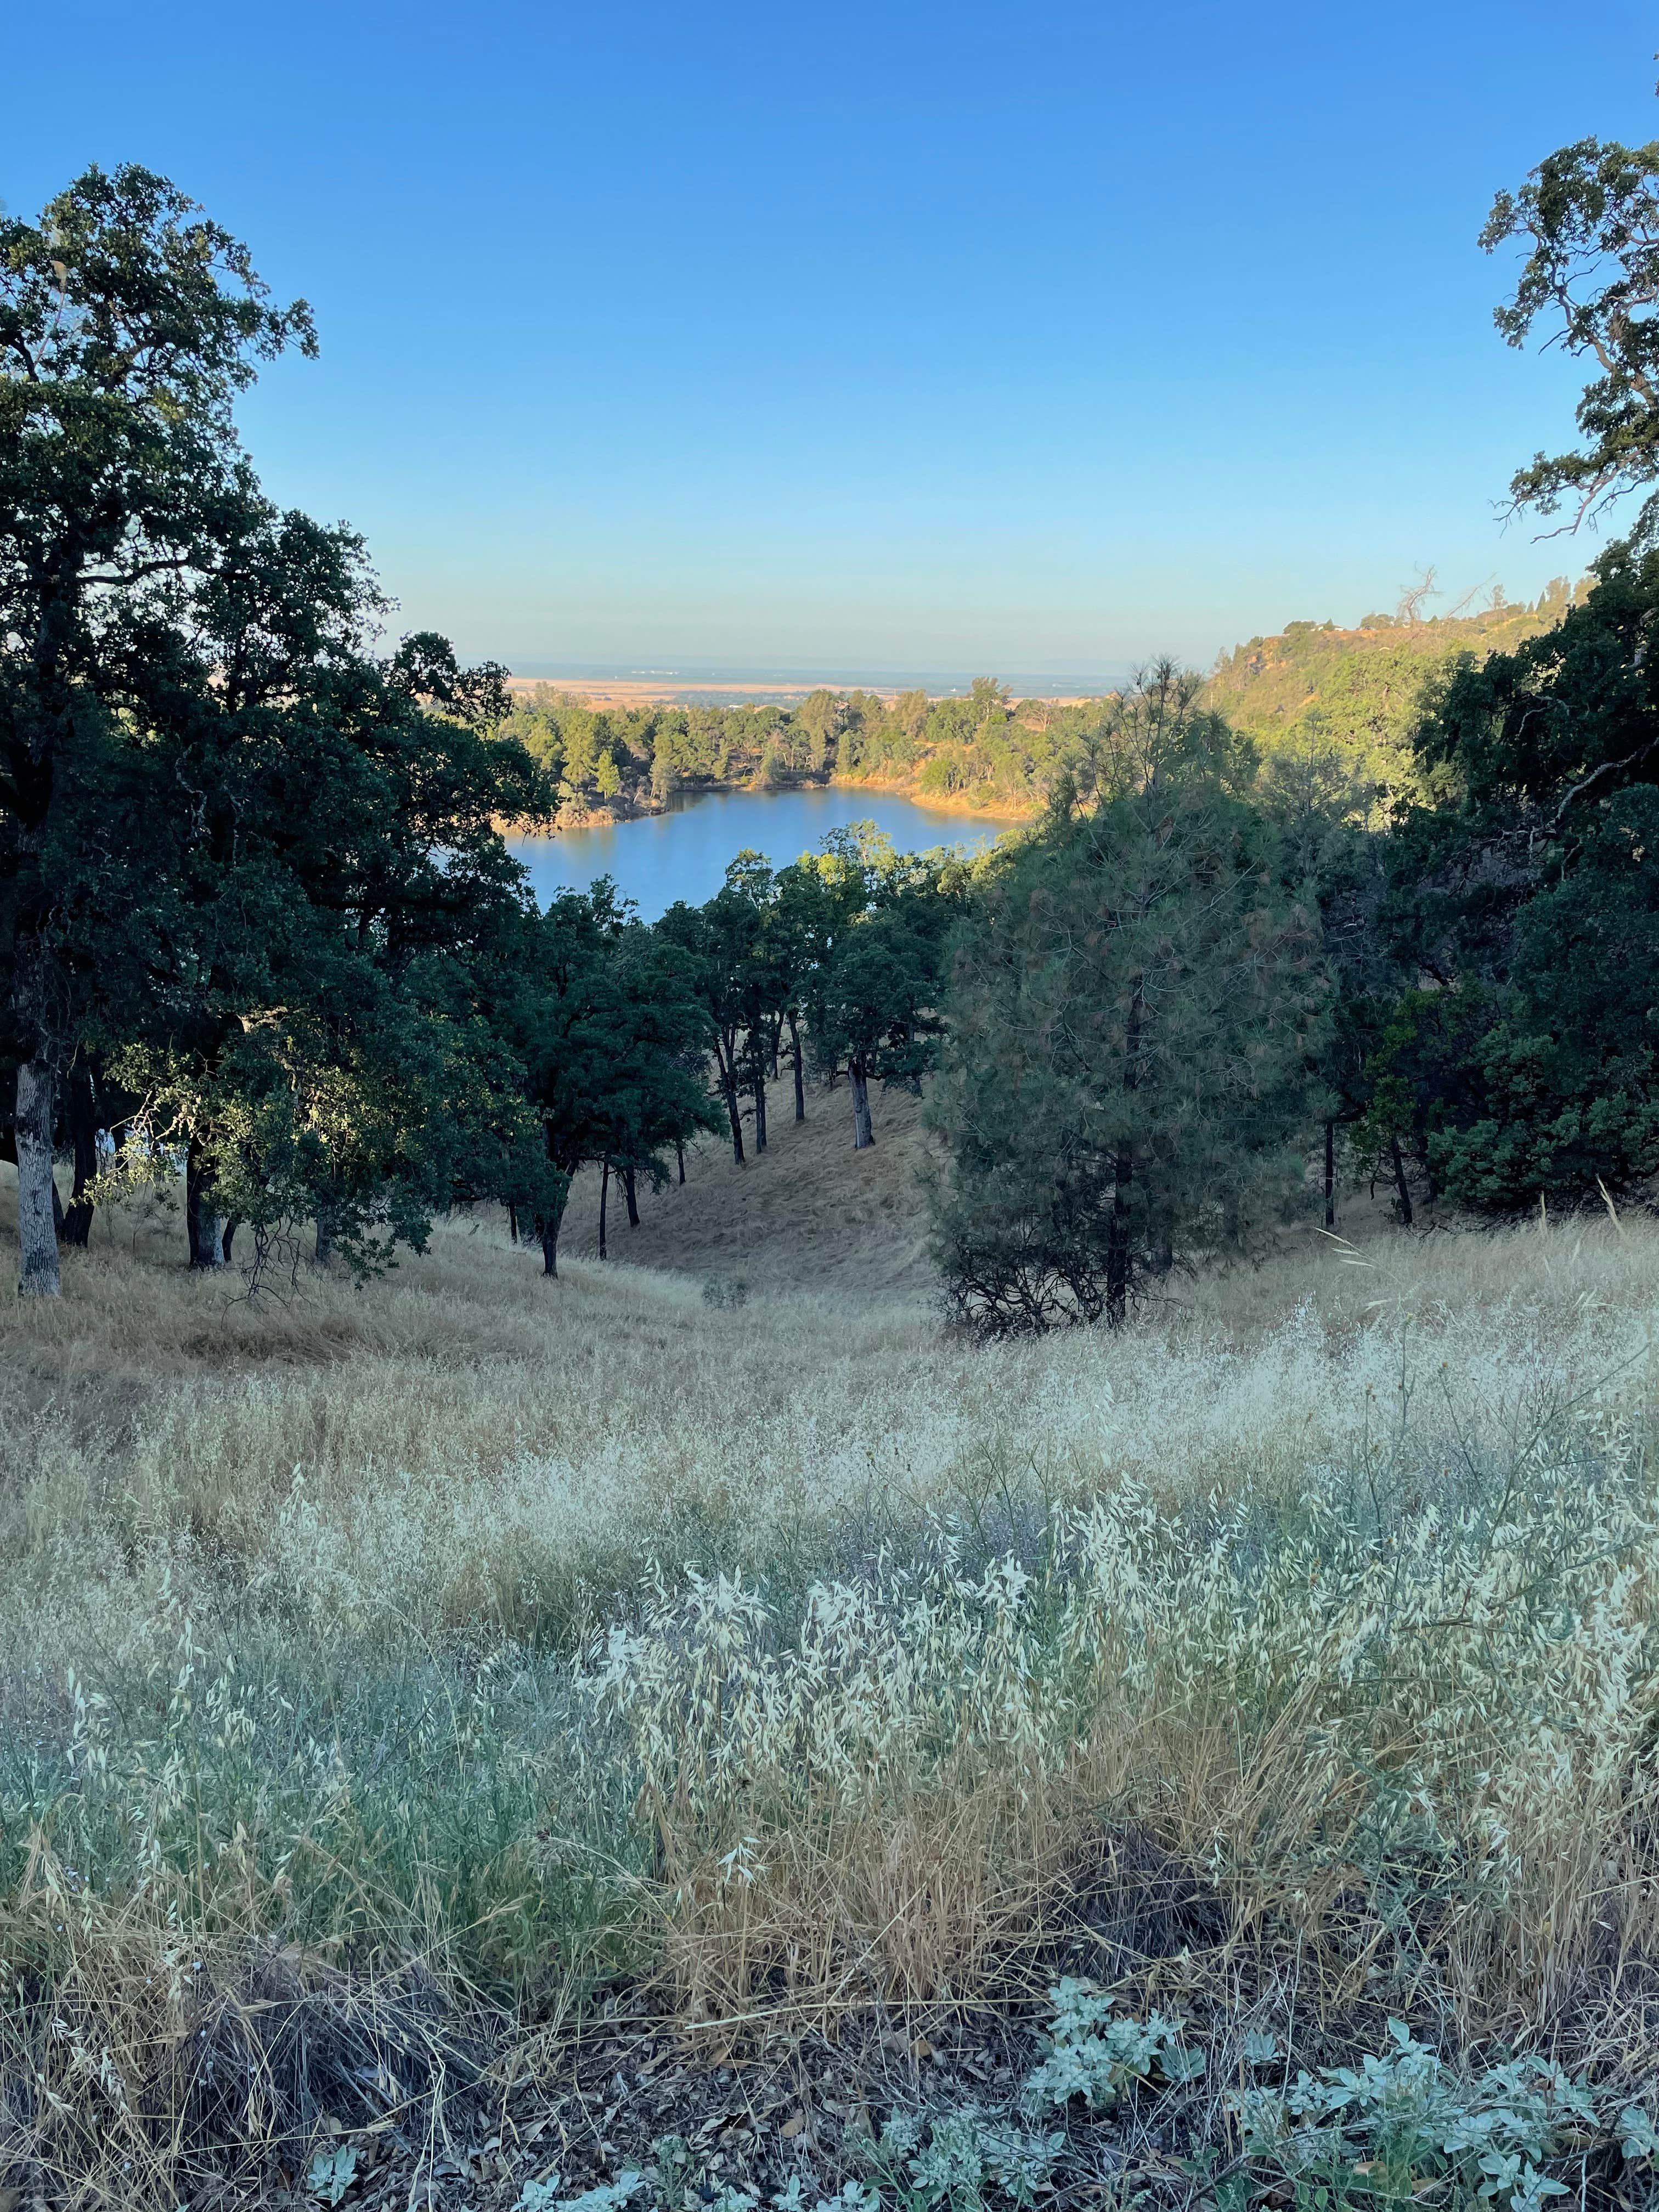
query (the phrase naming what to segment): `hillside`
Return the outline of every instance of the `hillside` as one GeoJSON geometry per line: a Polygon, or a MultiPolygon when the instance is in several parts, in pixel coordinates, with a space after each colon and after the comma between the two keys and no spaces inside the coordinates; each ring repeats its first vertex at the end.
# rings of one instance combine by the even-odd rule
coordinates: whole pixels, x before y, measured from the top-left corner
{"type": "MultiPolygon", "coordinates": [[[[754,1155],[751,1122],[744,1125],[750,1158],[742,1168],[733,1163],[729,1139],[708,1138],[686,1150],[686,1185],[671,1184],[658,1193],[639,1185],[640,1227],[629,1230],[622,1190],[612,1182],[608,1210],[608,1246],[611,1258],[725,1285],[742,1280],[754,1289],[810,1288],[860,1298],[926,1299],[933,1280],[926,1250],[926,1224],[915,1177],[929,1151],[920,1101],[901,1091],[873,1097],[877,1144],[862,1153],[854,1152],[848,1092],[809,1086],[806,1121],[794,1123],[792,1080],[787,1075],[769,1089],[769,1147],[754,1155]]],[[[560,1249],[578,1257],[597,1257],[600,1175],[590,1168],[575,1178],[560,1249]]]]}
{"type": "MultiPolygon", "coordinates": [[[[872,2177],[866,2111],[981,2172],[1018,2127],[1061,2212],[1098,2202],[1103,2170],[1164,2203],[1170,2160],[1232,2158],[1231,2086],[1390,2051],[1390,2018],[1413,2026],[1475,2129],[1510,2090],[1479,2069],[1547,2018],[1552,2058],[1605,2077],[1568,2144],[1538,2133],[1551,2174],[1619,2156],[1609,2130],[1654,2067],[1650,1647],[1659,1555],[1643,1475],[1653,1418],[1653,1232],[1643,1224],[1367,1242],[1346,1257],[1322,1243],[1212,1282],[1127,1332],[975,1348],[904,1300],[818,1294],[823,1282],[908,1278],[882,1200],[914,1135],[890,1109],[874,1156],[836,1158],[840,1099],[744,1175],[706,1160],[636,1235],[703,1269],[794,1266],[811,1285],[716,1308],[690,1275],[571,1259],[555,1285],[494,1218],[452,1220],[381,1282],[308,1272],[254,1304],[185,1269],[176,1207],[100,1216],[90,1252],[66,1255],[64,1301],[0,1303],[0,1942],[19,1994],[0,2016],[0,2160],[46,2203],[525,2209],[649,2172],[648,2208],[830,2197],[872,2177]],[[1088,2107],[1061,2096],[1029,2133],[1051,2024],[1046,1990],[1067,1973],[1109,1987],[1125,2022],[1164,2021],[1159,2082],[1088,2107]],[[790,1163],[823,1165],[805,1236],[789,1238],[775,1194],[790,1163]],[[762,1254],[720,1216],[744,1209],[782,1249],[762,1254]]],[[[1269,2203],[1291,2201],[1285,2158],[1269,2141],[1256,2157],[1269,2203]]],[[[0,1243],[11,1243],[13,1182],[0,1175],[0,1243]]],[[[1343,2154],[1369,2169],[1362,2115],[1343,2154]]]]}
{"type": "MultiPolygon", "coordinates": [[[[861,1154],[853,1149],[848,1092],[808,1086],[806,1121],[793,1120],[793,1084],[787,1075],[769,1087],[769,1146],[758,1156],[752,1151],[752,1116],[745,1115],[746,1163],[735,1165],[727,1138],[705,1138],[686,1150],[686,1184],[638,1188],[639,1228],[629,1229],[621,1184],[611,1180],[607,1206],[607,1247],[611,1261],[687,1276],[714,1296],[739,1282],[754,1294],[807,1292],[927,1312],[937,1304],[938,1279],[928,1254],[928,1224],[921,1176],[939,1153],[924,1125],[923,1103],[902,1091],[873,1094],[877,1144],[861,1154]]],[[[590,1167],[574,1178],[561,1240],[561,1261],[597,1261],[601,1176],[590,1167]]],[[[1365,1241],[1385,1232],[1394,1216],[1390,1193],[1345,1184],[1339,1191],[1339,1219],[1344,1233],[1365,1241]]],[[[1307,1254],[1320,1238],[1313,1213],[1276,1231],[1273,1248],[1280,1257],[1307,1254]]],[[[1174,1304],[1201,1304],[1213,1295],[1212,1286],[1183,1285],[1174,1304]]]]}
{"type": "MultiPolygon", "coordinates": [[[[900,793],[938,807],[1013,821],[1031,815],[1060,769],[1086,744],[1110,708],[1103,698],[1018,698],[989,677],[976,679],[966,696],[819,688],[706,701],[660,697],[646,684],[563,692],[547,684],[517,684],[507,732],[522,738],[557,785],[561,822],[621,818],[659,809],[678,792],[741,784],[770,788],[823,780],[900,793]]],[[[1421,612],[1421,594],[1408,594],[1395,614],[1368,614],[1356,629],[1297,619],[1277,635],[1254,637],[1222,655],[1206,683],[1203,702],[1257,741],[1268,758],[1334,748],[1362,778],[1401,790],[1411,783],[1410,733],[1438,678],[1462,655],[1480,659],[1552,626],[1583,589],[1559,578],[1534,602],[1508,603],[1498,592],[1482,611],[1433,617],[1421,612]]]]}
{"type": "Polygon", "coordinates": [[[1294,621],[1276,635],[1255,637],[1223,655],[1208,679],[1204,699],[1233,726],[1256,739],[1270,757],[1299,750],[1311,742],[1340,749],[1364,775],[1399,787],[1410,778],[1410,733],[1437,680],[1462,655],[1482,660],[1494,652],[1508,651],[1559,620],[1576,595],[1565,579],[1559,579],[1534,603],[1509,603],[1501,599],[1476,613],[1429,618],[1415,612],[1408,598],[1396,615],[1369,614],[1357,629],[1343,629],[1330,622],[1294,621]]]}

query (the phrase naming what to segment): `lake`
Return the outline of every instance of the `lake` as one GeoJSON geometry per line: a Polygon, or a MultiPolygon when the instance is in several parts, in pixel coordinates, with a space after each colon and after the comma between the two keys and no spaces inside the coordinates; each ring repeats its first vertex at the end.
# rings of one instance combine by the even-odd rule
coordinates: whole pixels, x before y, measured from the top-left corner
{"type": "Polygon", "coordinates": [[[610,875],[622,895],[635,902],[644,920],[653,921],[678,900],[700,904],[720,890],[727,864],[740,849],[757,849],[779,867],[816,848],[827,832],[858,821],[873,821],[901,850],[921,850],[947,844],[982,851],[1008,826],[923,806],[902,797],[852,787],[814,787],[780,792],[724,791],[684,796],[660,815],[538,836],[509,836],[507,848],[527,868],[537,898],[544,906],[560,888],[586,889],[602,875],[610,875]]]}

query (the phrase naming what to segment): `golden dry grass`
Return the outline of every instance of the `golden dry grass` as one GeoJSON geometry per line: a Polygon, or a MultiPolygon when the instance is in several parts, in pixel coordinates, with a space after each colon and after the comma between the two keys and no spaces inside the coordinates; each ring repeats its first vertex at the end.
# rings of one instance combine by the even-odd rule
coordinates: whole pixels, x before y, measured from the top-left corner
{"type": "Polygon", "coordinates": [[[301,1268],[294,1290],[251,1301],[185,1268],[179,1214],[153,1199],[99,1223],[58,1304],[0,1304],[0,1953],[79,2027],[60,2049],[34,2006],[10,2022],[0,2066],[50,2079],[73,2119],[29,2139],[67,2175],[143,2138],[160,2203],[216,2125],[177,2070],[209,2008],[252,2086],[244,2133],[289,2125],[270,2068],[245,2041],[278,1960],[283,2000],[369,2042],[407,2013],[411,1955],[452,2007],[476,1984],[530,2016],[576,2001],[597,1959],[648,1975],[689,2020],[972,2002],[1039,1975],[1079,1909],[1138,1927],[1152,1864],[1203,1894],[1218,1935],[1153,1942],[1120,1970],[1141,1998],[1274,2021],[1292,1992],[1300,2035],[1374,2033],[1390,2003],[1473,2045],[1539,2031],[1618,2075],[1654,2060],[1639,2020],[1659,1940],[1652,1765],[1659,1550],[1651,1492],[1659,1234],[1598,1218],[1512,1233],[1299,1238],[1264,1265],[1195,1282],[1130,1332],[981,1347],[940,1330],[927,1299],[911,1177],[923,1141],[912,1102],[885,1101],[874,1154],[852,1153],[844,1098],[817,1096],[797,1131],[781,1086],[772,1150],[741,1171],[712,1142],[612,1244],[641,1265],[582,1258],[576,1219],[556,1284],[496,1218],[453,1220],[376,1283],[301,1268]],[[711,1305],[702,1285],[743,1276],[746,1304],[711,1305]]]}
{"type": "MultiPolygon", "coordinates": [[[[622,1192],[613,1179],[608,1206],[608,1245],[612,1259],[724,1280],[739,1279],[769,1291],[811,1289],[867,1303],[926,1301],[934,1286],[915,1176],[931,1150],[920,1101],[902,1091],[873,1095],[876,1146],[854,1152],[849,1092],[808,1085],[805,1121],[795,1123],[792,1079],[769,1085],[769,1146],[763,1154],[753,1152],[752,1116],[745,1120],[746,1164],[734,1164],[729,1138],[704,1138],[686,1152],[687,1181],[654,1192],[639,1183],[640,1227],[629,1230],[622,1192]]],[[[575,1256],[597,1256],[600,1175],[591,1168],[576,1177],[568,1211],[563,1245],[575,1256]]]]}

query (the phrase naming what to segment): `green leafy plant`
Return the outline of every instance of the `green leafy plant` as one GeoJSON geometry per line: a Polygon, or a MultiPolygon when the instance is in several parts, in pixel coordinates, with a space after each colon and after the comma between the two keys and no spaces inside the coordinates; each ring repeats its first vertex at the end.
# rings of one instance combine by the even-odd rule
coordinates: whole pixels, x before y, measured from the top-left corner
{"type": "Polygon", "coordinates": [[[641,2185],[641,2175],[630,2170],[619,2175],[615,2182],[595,2186],[574,2197],[562,2199],[557,2194],[562,2179],[558,2173],[526,2183],[518,2200],[516,2212],[617,2212],[637,2194],[641,2185]]]}
{"type": "Polygon", "coordinates": [[[309,2194],[331,2208],[339,2205],[355,2178],[357,2163],[357,2150],[348,2145],[319,2151],[313,2157],[307,2170],[306,2185],[309,2194]]]}
{"type": "Polygon", "coordinates": [[[1540,2060],[1516,2060],[1474,2074],[1461,2074],[1393,2020],[1386,2052],[1364,2057],[1358,2065],[1301,2072],[1287,2087],[1248,2089],[1231,2100],[1247,2154],[1306,2190],[1318,2182],[1380,2202],[1407,2201],[1436,2181],[1448,2182],[1467,2201],[1513,2212],[1533,2212],[1566,2190],[1543,2170],[1559,2151],[1596,2133],[1599,2115],[1587,2087],[1540,2060]]]}
{"type": "Polygon", "coordinates": [[[1050,2056],[1028,2077],[1024,2100],[1036,2109],[1064,2108],[1080,2095],[1092,2112],[1115,2104],[1121,2088],[1157,2075],[1171,2085],[1195,2078],[1205,2070],[1205,2053],[1182,2046],[1182,2023],[1155,2013],[1146,2021],[1114,2018],[1114,1999],[1085,1981],[1067,1977],[1049,1992],[1054,2008],[1050,2056]]]}

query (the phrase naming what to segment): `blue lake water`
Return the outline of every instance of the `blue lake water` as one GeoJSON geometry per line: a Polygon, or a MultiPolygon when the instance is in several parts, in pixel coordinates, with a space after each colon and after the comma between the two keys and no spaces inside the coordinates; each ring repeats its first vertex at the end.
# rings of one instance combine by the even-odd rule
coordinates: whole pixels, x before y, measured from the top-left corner
{"type": "Polygon", "coordinates": [[[606,874],[647,921],[655,920],[678,899],[700,904],[720,889],[728,863],[740,849],[755,849],[779,867],[816,848],[827,832],[855,822],[873,821],[901,850],[922,850],[947,844],[975,852],[988,847],[1007,825],[925,807],[902,797],[848,787],[814,787],[775,793],[728,791],[688,797],[663,814],[540,836],[509,836],[507,848],[528,869],[536,895],[544,906],[560,888],[585,889],[606,874]]]}

